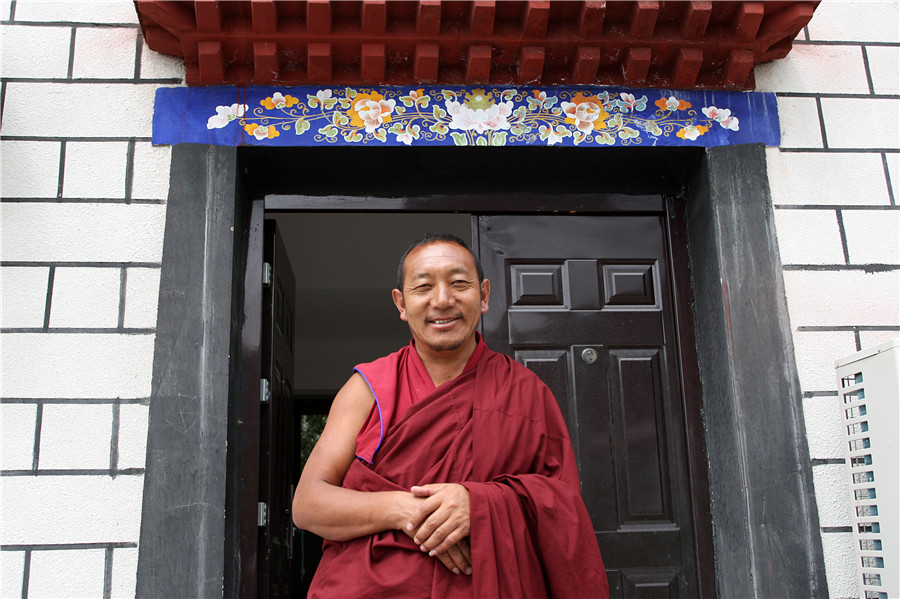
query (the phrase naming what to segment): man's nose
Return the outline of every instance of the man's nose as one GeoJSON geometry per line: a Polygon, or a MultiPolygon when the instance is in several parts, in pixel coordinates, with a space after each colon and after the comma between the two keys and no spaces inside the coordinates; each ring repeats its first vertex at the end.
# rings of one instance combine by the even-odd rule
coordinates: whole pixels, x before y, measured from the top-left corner
{"type": "Polygon", "coordinates": [[[453,295],[451,285],[443,284],[439,284],[435,286],[435,292],[433,298],[433,303],[438,307],[443,307],[452,305],[453,301],[453,295]]]}

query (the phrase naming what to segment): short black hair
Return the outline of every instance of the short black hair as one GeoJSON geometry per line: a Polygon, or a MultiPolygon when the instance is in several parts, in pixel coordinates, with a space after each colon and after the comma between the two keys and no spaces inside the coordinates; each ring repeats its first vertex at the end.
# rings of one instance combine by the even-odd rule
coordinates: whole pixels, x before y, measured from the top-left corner
{"type": "Polygon", "coordinates": [[[444,232],[428,232],[419,236],[406,250],[402,256],[398,266],[396,288],[402,292],[403,288],[405,261],[410,252],[419,247],[434,243],[443,242],[454,243],[461,246],[471,255],[476,267],[480,285],[484,280],[484,271],[479,259],[465,241],[459,237],[453,234],[444,232]]]}

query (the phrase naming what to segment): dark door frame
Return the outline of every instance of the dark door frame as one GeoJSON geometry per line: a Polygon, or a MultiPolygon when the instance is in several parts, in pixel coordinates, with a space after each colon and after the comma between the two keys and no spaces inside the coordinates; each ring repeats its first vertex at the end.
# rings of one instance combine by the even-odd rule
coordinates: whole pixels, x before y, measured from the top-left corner
{"type": "MultiPolygon", "coordinates": [[[[691,434],[691,444],[705,444],[709,458],[709,488],[715,561],[714,585],[721,596],[820,596],[828,593],[797,377],[762,145],[706,149],[585,149],[566,154],[549,149],[485,149],[462,156],[489,159],[512,156],[526,162],[519,178],[527,186],[512,198],[528,197],[528,180],[565,188],[559,172],[529,172],[527,162],[577,156],[590,171],[593,184],[603,180],[611,198],[634,193],[673,193],[673,209],[683,210],[685,227],[672,227],[673,246],[690,261],[691,287],[675,289],[683,298],[693,296],[695,347],[684,347],[685,355],[695,349],[702,388],[703,438],[691,434]]],[[[240,454],[237,405],[240,394],[259,382],[243,379],[240,358],[243,315],[243,267],[247,262],[244,232],[250,221],[244,191],[261,189],[252,164],[243,161],[237,148],[185,145],[173,147],[155,349],[136,596],[238,596],[241,578],[238,508],[243,484],[235,460],[240,454]]],[[[296,186],[297,169],[282,176],[274,167],[265,174],[265,192],[277,194],[296,186]]],[[[422,160],[428,149],[403,156],[422,160]]]]}

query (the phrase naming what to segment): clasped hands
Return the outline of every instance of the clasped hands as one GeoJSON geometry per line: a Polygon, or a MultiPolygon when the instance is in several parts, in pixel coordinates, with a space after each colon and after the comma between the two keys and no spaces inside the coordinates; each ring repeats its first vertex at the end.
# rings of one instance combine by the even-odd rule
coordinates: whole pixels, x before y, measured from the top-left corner
{"type": "Polygon", "coordinates": [[[414,497],[418,498],[417,507],[403,530],[423,551],[436,558],[446,567],[454,573],[472,575],[470,541],[470,509],[469,492],[464,486],[453,483],[448,484],[432,484],[412,487],[411,492],[414,497]]]}

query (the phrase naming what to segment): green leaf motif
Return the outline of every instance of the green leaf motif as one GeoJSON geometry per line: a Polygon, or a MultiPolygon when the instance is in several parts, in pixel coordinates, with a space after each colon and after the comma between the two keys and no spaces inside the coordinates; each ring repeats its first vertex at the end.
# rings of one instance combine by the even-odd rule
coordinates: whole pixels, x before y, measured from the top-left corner
{"type": "Polygon", "coordinates": [[[338,129],[333,125],[329,124],[329,125],[323,127],[318,130],[319,133],[329,138],[335,138],[338,133],[338,129]]]}
{"type": "Polygon", "coordinates": [[[607,132],[602,132],[596,136],[595,139],[596,142],[605,145],[615,145],[615,137],[607,132]]]}
{"type": "Polygon", "coordinates": [[[451,132],[450,134],[456,146],[468,146],[468,140],[466,135],[462,133],[456,132],[451,132]]]}
{"type": "Polygon", "coordinates": [[[507,142],[507,132],[496,132],[491,136],[490,145],[493,146],[505,146],[507,142]]]}
{"type": "Polygon", "coordinates": [[[619,131],[618,134],[619,137],[624,140],[631,138],[638,137],[640,132],[630,127],[625,127],[619,131]]]}
{"type": "Polygon", "coordinates": [[[345,89],[345,96],[350,99],[355,98],[357,94],[356,90],[348,87],[346,88],[345,89]]]}
{"type": "Polygon", "coordinates": [[[358,131],[352,130],[350,131],[346,131],[343,135],[346,142],[353,143],[362,141],[363,137],[358,131]]]}
{"type": "Polygon", "coordinates": [[[505,91],[501,93],[501,101],[509,101],[515,96],[516,92],[517,91],[512,89],[510,90],[505,90],[505,91]]]}
{"type": "Polygon", "coordinates": [[[351,101],[346,98],[342,98],[338,100],[339,103],[341,108],[345,109],[349,109],[351,105],[351,101]]]}
{"type": "Polygon", "coordinates": [[[310,123],[304,119],[299,119],[295,124],[295,135],[301,135],[307,131],[310,127],[310,123]]]}
{"type": "Polygon", "coordinates": [[[389,128],[388,132],[392,133],[393,134],[399,134],[404,132],[405,128],[403,124],[401,123],[395,123],[389,128]]]}
{"type": "Polygon", "coordinates": [[[517,124],[512,126],[510,130],[513,135],[516,136],[522,135],[531,131],[531,127],[526,125],[521,124],[517,124]]]}
{"type": "Polygon", "coordinates": [[[448,90],[442,90],[442,94],[444,99],[447,100],[455,100],[457,99],[457,95],[455,92],[448,90]]]}
{"type": "Polygon", "coordinates": [[[449,130],[446,124],[442,122],[438,121],[431,125],[429,128],[430,131],[443,135],[447,134],[449,130]]]}
{"type": "Polygon", "coordinates": [[[521,119],[525,118],[526,114],[526,109],[523,105],[519,107],[512,112],[513,116],[517,117],[521,119]]]}
{"type": "Polygon", "coordinates": [[[488,142],[487,138],[483,136],[480,136],[476,138],[476,146],[486,147],[488,146],[488,142]]]}
{"type": "Polygon", "coordinates": [[[447,112],[444,109],[437,105],[435,105],[432,112],[435,119],[442,119],[447,116],[447,112]]]}
{"type": "Polygon", "coordinates": [[[588,135],[581,131],[575,131],[574,134],[574,138],[573,138],[575,145],[577,145],[584,141],[588,136],[588,135]]]}
{"type": "Polygon", "coordinates": [[[387,136],[386,132],[383,128],[379,128],[374,132],[374,136],[377,140],[382,142],[386,142],[387,136]]]}
{"type": "Polygon", "coordinates": [[[338,111],[336,111],[331,114],[333,114],[332,121],[335,126],[343,126],[349,123],[350,119],[343,113],[338,111]]]}

